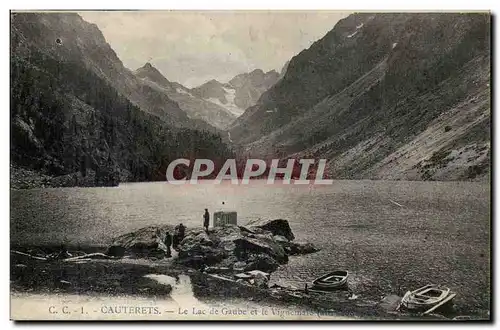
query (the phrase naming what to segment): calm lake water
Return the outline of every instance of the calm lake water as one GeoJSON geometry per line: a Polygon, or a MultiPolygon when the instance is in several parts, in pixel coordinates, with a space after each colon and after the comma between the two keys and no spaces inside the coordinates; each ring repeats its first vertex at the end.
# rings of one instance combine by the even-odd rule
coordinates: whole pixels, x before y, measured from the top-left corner
{"type": "Polygon", "coordinates": [[[420,284],[437,283],[445,284],[458,291],[457,299],[468,311],[489,309],[490,276],[490,183],[468,182],[416,182],[368,181],[336,181],[328,186],[267,185],[260,181],[238,186],[227,183],[215,185],[206,180],[203,184],[177,186],[164,183],[130,183],[111,188],[60,188],[11,191],[11,244],[51,244],[55,243],[105,245],[114,237],[147,225],[167,223],[172,224],[183,223],[188,226],[201,226],[204,209],[208,208],[211,213],[221,209],[238,211],[238,224],[257,218],[271,219],[280,218],[288,219],[297,240],[313,242],[322,249],[319,253],[289,259],[289,263],[273,274],[273,278],[288,285],[300,286],[331,269],[347,269],[351,272],[350,285],[357,292],[375,297],[389,292],[398,294],[420,284]]]}

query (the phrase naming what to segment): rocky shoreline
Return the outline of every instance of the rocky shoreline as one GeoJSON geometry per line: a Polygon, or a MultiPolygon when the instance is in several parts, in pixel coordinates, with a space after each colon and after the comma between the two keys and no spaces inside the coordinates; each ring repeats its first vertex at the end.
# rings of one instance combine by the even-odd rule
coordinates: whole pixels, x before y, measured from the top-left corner
{"type": "Polygon", "coordinates": [[[118,186],[119,182],[116,180],[101,180],[103,179],[96,180],[96,172],[92,170],[87,170],[85,177],[79,172],[58,176],[51,176],[32,170],[11,165],[10,168],[10,189],[24,189],[47,188],[70,187],[103,187],[118,186]]]}
{"type": "MultiPolygon", "coordinates": [[[[269,274],[276,270],[280,265],[288,262],[289,256],[312,253],[320,250],[312,244],[297,242],[287,220],[276,219],[269,221],[263,221],[259,220],[251,222],[245,226],[230,225],[212,228],[207,232],[200,228],[188,229],[186,235],[177,248],[178,255],[175,261],[177,264],[208,273],[223,274],[226,278],[241,282],[246,279],[259,286],[266,286],[269,279],[269,274]]],[[[123,235],[115,239],[107,250],[107,255],[121,258],[127,256],[143,258],[164,258],[168,256],[168,252],[164,242],[167,233],[173,233],[174,229],[171,225],[146,227],[134,232],[123,235]]]]}
{"type": "Polygon", "coordinates": [[[288,221],[281,219],[266,221],[256,221],[243,226],[230,225],[222,227],[211,228],[208,233],[198,228],[187,229],[186,234],[171,258],[167,258],[167,248],[164,243],[166,232],[173,233],[173,226],[149,226],[118,237],[108,246],[86,251],[76,251],[62,247],[53,247],[51,251],[35,248],[12,247],[11,256],[11,289],[16,292],[34,292],[120,295],[127,294],[169,299],[173,286],[156,282],[151,279],[151,274],[170,276],[176,278],[181,275],[189,276],[195,297],[200,300],[223,301],[242,298],[257,302],[280,304],[287,308],[298,306],[311,310],[321,315],[334,315],[368,319],[441,319],[450,320],[457,316],[452,312],[422,316],[397,312],[396,308],[401,298],[390,293],[378,299],[366,296],[360,297],[348,288],[326,292],[281,286],[270,282],[270,275],[295,255],[315,252],[320,250],[312,244],[296,242],[288,221]]]}

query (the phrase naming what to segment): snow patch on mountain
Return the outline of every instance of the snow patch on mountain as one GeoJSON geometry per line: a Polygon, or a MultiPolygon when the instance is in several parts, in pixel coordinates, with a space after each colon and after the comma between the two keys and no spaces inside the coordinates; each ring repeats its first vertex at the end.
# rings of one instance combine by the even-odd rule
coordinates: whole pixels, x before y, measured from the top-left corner
{"type": "Polygon", "coordinates": [[[233,88],[223,87],[223,89],[226,93],[226,98],[230,103],[234,103],[234,101],[236,94],[236,90],[233,88]]]}
{"type": "Polygon", "coordinates": [[[346,37],[349,38],[350,38],[354,36],[359,32],[357,30],[351,34],[346,37]]]}
{"type": "Polygon", "coordinates": [[[185,90],[181,88],[176,88],[176,92],[180,94],[185,94],[190,96],[191,97],[195,97],[192,94],[185,90]]]}
{"type": "Polygon", "coordinates": [[[239,108],[234,102],[236,94],[236,90],[232,88],[224,87],[223,88],[224,92],[225,90],[225,98],[227,102],[225,104],[221,102],[218,98],[212,98],[204,99],[210,102],[214,103],[222,107],[223,107],[230,112],[235,115],[238,116],[242,115],[245,110],[246,109],[239,108]]]}
{"type": "Polygon", "coordinates": [[[364,25],[364,23],[359,24],[361,25],[356,26],[356,30],[352,33],[347,36],[347,38],[351,38],[356,35],[359,31],[359,29],[361,29],[364,25]]]}

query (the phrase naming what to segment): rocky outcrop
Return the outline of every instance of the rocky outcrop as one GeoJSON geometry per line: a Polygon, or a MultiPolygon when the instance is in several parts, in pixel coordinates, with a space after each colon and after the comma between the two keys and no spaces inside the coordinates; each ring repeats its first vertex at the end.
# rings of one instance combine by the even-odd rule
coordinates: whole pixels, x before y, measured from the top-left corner
{"type": "Polygon", "coordinates": [[[178,249],[179,250],[178,261],[182,264],[197,268],[202,268],[208,265],[212,265],[222,261],[225,258],[229,256],[229,251],[224,248],[224,246],[216,244],[203,230],[196,230],[188,233],[184,239],[180,243],[178,249]]]}
{"type": "Polygon", "coordinates": [[[267,273],[259,270],[254,270],[252,271],[247,271],[249,272],[235,274],[234,277],[236,280],[236,282],[241,283],[253,285],[260,288],[267,288],[270,277],[270,274],[267,273]]]}
{"type": "Polygon", "coordinates": [[[281,245],[274,241],[270,238],[263,235],[249,235],[249,236],[238,239],[234,241],[235,247],[235,252],[240,259],[247,259],[253,254],[264,254],[269,256],[281,263],[288,262],[288,257],[281,245]]]}
{"type": "MultiPolygon", "coordinates": [[[[279,266],[288,262],[289,255],[312,253],[318,250],[312,243],[293,243],[293,234],[287,220],[280,219],[267,221],[260,220],[248,226],[227,225],[210,229],[208,233],[201,229],[186,229],[186,235],[176,248],[178,252],[178,256],[174,259],[176,264],[200,270],[206,274],[222,280],[262,288],[267,288],[270,274],[277,270],[279,266]],[[290,241],[287,237],[292,237],[290,241]]],[[[117,237],[108,247],[105,257],[118,258],[124,257],[162,259],[168,257],[165,242],[166,233],[174,234],[174,227],[169,225],[162,226],[150,226],[117,237]]]]}
{"type": "MultiPolygon", "coordinates": [[[[319,250],[313,244],[293,242],[293,235],[287,220],[279,219],[267,221],[260,220],[246,226],[227,225],[210,229],[208,234],[202,229],[186,229],[186,235],[177,247],[178,255],[176,259],[176,263],[189,267],[199,269],[212,274],[232,274],[256,271],[270,273],[274,271],[281,265],[287,263],[290,255],[313,253],[319,250]]],[[[163,226],[149,226],[118,237],[108,246],[107,255],[114,257],[154,258],[161,259],[167,257],[167,248],[164,243],[167,231],[172,235],[174,231],[173,226],[165,225],[163,226]]],[[[259,284],[262,280],[256,280],[259,284]]]]}
{"type": "Polygon", "coordinates": [[[280,264],[274,259],[268,255],[266,254],[256,254],[258,255],[254,255],[250,256],[245,265],[244,268],[245,271],[259,270],[267,272],[272,272],[276,270],[279,266],[280,264]]]}
{"type": "Polygon", "coordinates": [[[296,242],[289,240],[285,237],[280,235],[275,235],[273,238],[275,242],[276,242],[282,246],[288,255],[297,255],[313,253],[320,250],[313,244],[308,242],[303,243],[301,242],[296,242]]]}
{"type": "Polygon", "coordinates": [[[210,272],[245,272],[257,270],[267,272],[273,272],[282,264],[288,263],[288,255],[311,253],[319,250],[309,243],[305,244],[293,242],[294,236],[287,220],[279,219],[267,221],[261,220],[250,223],[246,226],[229,225],[211,229],[208,234],[201,230],[194,230],[189,232],[179,246],[178,262],[186,266],[203,269],[210,268],[210,272]]]}
{"type": "Polygon", "coordinates": [[[167,248],[164,243],[167,232],[173,233],[173,227],[169,226],[150,226],[138,230],[118,237],[112,242],[107,251],[107,255],[118,257],[128,256],[142,258],[155,258],[160,259],[167,256],[167,248]]]}
{"type": "MultiPolygon", "coordinates": [[[[188,231],[185,238],[180,242],[179,247],[178,262],[185,265],[196,268],[202,268],[220,263],[225,259],[231,258],[232,262],[236,262],[235,253],[236,246],[233,241],[243,237],[238,227],[233,226],[222,227],[214,228],[212,232],[208,235],[202,230],[198,230],[188,231]]],[[[223,265],[231,266],[227,261],[223,265]]]]}
{"type": "Polygon", "coordinates": [[[255,230],[258,229],[269,232],[273,235],[278,235],[283,237],[290,241],[295,239],[294,235],[287,220],[280,219],[270,220],[272,221],[259,219],[258,220],[252,221],[245,226],[251,230],[255,230]]]}
{"type": "Polygon", "coordinates": [[[237,75],[227,83],[236,90],[234,102],[239,108],[245,109],[256,104],[261,95],[276,83],[279,78],[279,74],[274,70],[265,73],[260,69],[256,69],[251,72],[237,75]]]}
{"type": "Polygon", "coordinates": [[[299,255],[313,253],[319,251],[319,249],[311,243],[307,242],[308,243],[293,242],[289,242],[285,248],[285,252],[286,250],[289,255],[299,255]]]}

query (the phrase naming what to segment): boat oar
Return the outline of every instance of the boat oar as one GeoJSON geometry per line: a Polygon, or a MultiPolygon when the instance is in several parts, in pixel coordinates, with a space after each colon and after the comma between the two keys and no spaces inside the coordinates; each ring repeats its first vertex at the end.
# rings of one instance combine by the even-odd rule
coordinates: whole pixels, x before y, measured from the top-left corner
{"type": "Polygon", "coordinates": [[[79,256],[62,259],[62,261],[67,262],[78,261],[84,259],[91,258],[95,259],[97,257],[101,259],[118,259],[116,258],[102,253],[96,252],[98,253],[92,253],[79,256]]]}
{"type": "Polygon", "coordinates": [[[21,255],[32,258],[38,260],[46,261],[49,259],[42,257],[34,256],[26,253],[14,250],[12,250],[9,252],[16,254],[21,255]]]}

